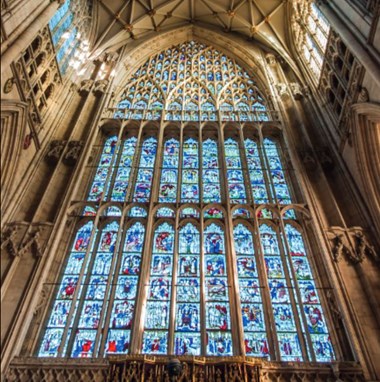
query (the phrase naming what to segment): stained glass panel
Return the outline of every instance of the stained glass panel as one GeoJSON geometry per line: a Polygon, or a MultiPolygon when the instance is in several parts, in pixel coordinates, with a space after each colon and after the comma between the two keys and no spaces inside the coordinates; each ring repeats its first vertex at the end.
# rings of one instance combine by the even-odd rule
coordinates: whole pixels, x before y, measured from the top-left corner
{"type": "Polygon", "coordinates": [[[217,143],[210,139],[208,139],[203,142],[202,149],[202,162],[203,170],[202,174],[203,188],[203,201],[206,203],[217,203],[221,201],[221,196],[219,174],[219,167],[218,154],[217,143]]]}
{"type": "Polygon", "coordinates": [[[151,137],[151,138],[146,139],[143,143],[141,150],[139,167],[133,199],[134,202],[148,202],[150,198],[151,187],[152,183],[157,146],[157,142],[155,138],[151,137]]]}
{"type": "Polygon", "coordinates": [[[184,142],[183,147],[182,179],[181,196],[181,202],[186,203],[195,203],[199,202],[199,176],[198,171],[199,164],[198,143],[194,138],[189,138],[184,142]]]}
{"type": "Polygon", "coordinates": [[[228,186],[230,199],[231,203],[246,203],[246,194],[244,182],[244,178],[242,168],[238,143],[234,139],[228,138],[225,142],[225,151],[227,174],[228,186]]]}
{"type": "Polygon", "coordinates": [[[162,202],[172,203],[176,202],[177,194],[178,169],[179,161],[179,142],[174,139],[169,139],[164,143],[163,158],[160,187],[159,194],[159,201],[162,202]]]}
{"type": "Polygon", "coordinates": [[[147,352],[153,354],[165,354],[167,351],[167,338],[169,326],[170,302],[172,280],[171,279],[173,264],[174,242],[174,227],[165,222],[156,229],[154,234],[148,297],[145,316],[145,327],[143,339],[143,352],[147,352]]]}
{"type": "Polygon", "coordinates": [[[251,184],[252,194],[254,202],[259,204],[262,203],[267,203],[269,202],[267,193],[266,184],[264,176],[263,168],[260,157],[259,153],[258,146],[255,141],[246,138],[245,143],[245,149],[248,168],[249,175],[251,184]]]}

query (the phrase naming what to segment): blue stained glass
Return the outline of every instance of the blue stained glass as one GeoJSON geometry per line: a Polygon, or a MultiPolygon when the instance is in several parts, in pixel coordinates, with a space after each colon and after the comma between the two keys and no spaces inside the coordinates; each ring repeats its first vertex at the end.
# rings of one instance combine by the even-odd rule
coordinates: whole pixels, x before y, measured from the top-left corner
{"type": "Polygon", "coordinates": [[[217,332],[207,331],[207,354],[215,356],[227,356],[233,354],[233,349],[232,338],[231,333],[227,332],[217,332]]]}
{"type": "Polygon", "coordinates": [[[106,182],[107,176],[112,176],[112,170],[111,165],[117,142],[117,136],[112,136],[106,140],[96,173],[91,187],[88,195],[87,200],[92,201],[99,201],[103,198],[104,192],[106,188],[106,182]]]}
{"type": "Polygon", "coordinates": [[[143,247],[145,232],[145,228],[140,222],[136,222],[128,228],[125,237],[122,259],[117,278],[115,294],[110,321],[110,326],[107,337],[106,348],[106,353],[116,353],[120,354],[129,352],[130,331],[124,329],[130,329],[132,325],[135,303],[137,292],[138,277],[140,270],[141,255],[143,247]]]}
{"type": "Polygon", "coordinates": [[[143,352],[162,354],[163,349],[167,350],[167,332],[158,332],[152,331],[158,329],[169,329],[169,323],[170,302],[171,288],[171,279],[173,264],[173,256],[174,230],[172,226],[165,222],[158,226],[155,231],[154,235],[149,286],[149,292],[146,307],[143,343],[143,352]]]}
{"type": "Polygon", "coordinates": [[[203,169],[202,176],[203,184],[203,200],[205,203],[218,202],[222,201],[221,200],[220,184],[219,175],[218,151],[216,142],[210,139],[208,139],[203,142],[202,149],[202,161],[203,169]]]}
{"type": "Polygon", "coordinates": [[[227,172],[228,186],[230,199],[231,203],[246,203],[246,194],[243,175],[238,144],[234,139],[228,138],[225,142],[225,152],[227,172]]]}
{"type": "Polygon", "coordinates": [[[182,209],[180,215],[181,218],[199,218],[199,212],[194,208],[187,207],[182,209]]]}
{"type": "Polygon", "coordinates": [[[283,204],[287,204],[291,203],[291,199],[288,187],[286,181],[284,171],[283,172],[281,161],[276,143],[266,138],[264,141],[264,146],[269,165],[270,172],[274,188],[274,193],[276,198],[278,202],[283,204]]]}
{"type": "Polygon", "coordinates": [[[136,182],[135,191],[133,198],[133,201],[138,202],[149,202],[153,175],[153,171],[156,155],[157,146],[157,142],[155,138],[152,137],[145,140],[142,146],[142,150],[141,151],[139,169],[137,177],[138,181],[136,182]]]}
{"type": "Polygon", "coordinates": [[[259,153],[257,143],[250,139],[245,139],[245,149],[250,180],[251,181],[252,195],[255,203],[267,203],[269,202],[267,194],[265,182],[259,153]]]}
{"type": "Polygon", "coordinates": [[[159,197],[159,202],[176,202],[177,192],[177,188],[179,156],[179,142],[173,138],[166,141],[164,145],[162,170],[159,197]]]}
{"type": "Polygon", "coordinates": [[[227,277],[223,276],[225,271],[225,253],[224,234],[222,229],[217,225],[213,223],[205,228],[204,233],[205,271],[205,288],[206,292],[205,301],[207,348],[207,355],[227,355],[232,353],[232,348],[230,314],[228,286],[228,281],[227,277]]]}
{"type": "Polygon", "coordinates": [[[249,211],[243,208],[237,208],[237,209],[233,211],[233,218],[243,218],[247,219],[251,216],[249,211]]]}
{"type": "Polygon", "coordinates": [[[296,219],[295,210],[293,209],[288,209],[290,210],[286,210],[283,216],[284,219],[291,219],[295,220],[296,219]]]}
{"type": "Polygon", "coordinates": [[[109,330],[106,346],[106,353],[115,354],[124,354],[128,352],[129,346],[130,331],[128,330],[109,330]]]}
{"type": "Polygon", "coordinates": [[[184,142],[183,147],[182,185],[181,190],[181,202],[188,203],[194,203],[199,202],[199,190],[198,161],[198,143],[194,138],[189,138],[184,142]]]}
{"type": "Polygon", "coordinates": [[[166,207],[162,207],[157,210],[156,215],[158,217],[167,217],[174,218],[175,216],[175,212],[171,209],[166,207]]]}
{"type": "Polygon", "coordinates": [[[64,330],[59,328],[49,328],[45,331],[44,335],[38,355],[41,357],[56,357],[58,354],[64,330]]]}
{"type": "Polygon", "coordinates": [[[95,339],[97,331],[93,330],[81,329],[82,330],[77,330],[76,335],[74,341],[74,345],[72,353],[72,357],[88,358],[93,356],[94,347],[95,343],[95,339]]]}
{"type": "Polygon", "coordinates": [[[327,328],[322,306],[320,304],[319,298],[316,286],[313,280],[302,235],[296,228],[289,224],[285,224],[285,231],[290,251],[291,261],[296,278],[295,282],[298,286],[301,297],[301,301],[307,324],[307,328],[311,338],[316,359],[321,362],[329,362],[335,358],[327,328]]]}
{"type": "Polygon", "coordinates": [[[125,199],[129,183],[130,174],[134,157],[135,152],[137,143],[137,139],[135,137],[131,137],[124,142],[123,149],[119,160],[119,164],[117,169],[114,186],[113,186],[111,199],[117,201],[124,201],[125,199]]]}
{"type": "Polygon", "coordinates": [[[260,287],[254,252],[253,238],[252,234],[244,224],[239,224],[234,227],[234,247],[236,253],[240,296],[245,349],[247,355],[256,356],[267,356],[269,352],[268,347],[265,330],[265,325],[261,295],[260,291],[260,287]]]}
{"type": "MultiPolygon", "coordinates": [[[[277,235],[273,228],[263,223],[260,227],[260,237],[262,245],[270,295],[276,328],[277,337],[280,350],[281,359],[285,361],[302,361],[303,359],[298,338],[295,322],[295,315],[292,307],[289,303],[289,293],[293,293],[294,298],[295,297],[292,285],[288,285],[285,278],[284,265],[280,255],[278,240],[277,235]]],[[[296,313],[296,318],[300,315],[296,313]]]]}
{"type": "Polygon", "coordinates": [[[198,229],[192,223],[188,223],[179,230],[179,252],[177,270],[178,268],[177,287],[176,323],[175,332],[175,347],[178,354],[191,354],[195,355],[200,354],[201,345],[200,342],[200,297],[199,278],[200,272],[199,268],[200,254],[200,237],[198,229]],[[191,332],[195,334],[194,341],[184,334],[187,332],[191,332]]]}
{"type": "Polygon", "coordinates": [[[132,207],[129,212],[128,215],[130,217],[146,217],[147,215],[147,213],[145,209],[141,207],[132,207]]]}

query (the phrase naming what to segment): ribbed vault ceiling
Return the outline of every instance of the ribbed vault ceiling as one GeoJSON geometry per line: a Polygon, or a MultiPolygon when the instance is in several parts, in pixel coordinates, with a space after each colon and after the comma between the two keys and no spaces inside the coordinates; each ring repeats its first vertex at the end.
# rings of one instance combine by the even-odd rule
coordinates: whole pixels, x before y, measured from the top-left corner
{"type": "Polygon", "coordinates": [[[216,28],[226,33],[237,33],[261,42],[281,51],[288,51],[286,39],[287,7],[287,0],[94,0],[95,12],[97,19],[97,26],[94,50],[98,52],[117,48],[127,43],[131,39],[138,39],[148,35],[189,24],[195,24],[206,27],[216,28]]]}

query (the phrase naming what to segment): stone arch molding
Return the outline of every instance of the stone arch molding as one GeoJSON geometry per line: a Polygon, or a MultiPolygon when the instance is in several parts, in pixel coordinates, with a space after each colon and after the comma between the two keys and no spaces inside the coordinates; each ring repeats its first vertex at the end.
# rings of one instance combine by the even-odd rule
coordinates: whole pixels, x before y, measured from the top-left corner
{"type": "Polygon", "coordinates": [[[27,126],[28,104],[17,100],[2,100],[1,103],[1,191],[1,201],[2,215],[4,215],[10,196],[10,192],[13,186],[13,179],[15,179],[15,174],[18,168],[20,158],[23,147],[27,126]]]}
{"type": "Polygon", "coordinates": [[[376,226],[376,231],[380,233],[380,105],[372,103],[359,103],[353,105],[351,109],[351,122],[352,140],[357,160],[358,168],[361,175],[361,180],[362,186],[376,226]]]}

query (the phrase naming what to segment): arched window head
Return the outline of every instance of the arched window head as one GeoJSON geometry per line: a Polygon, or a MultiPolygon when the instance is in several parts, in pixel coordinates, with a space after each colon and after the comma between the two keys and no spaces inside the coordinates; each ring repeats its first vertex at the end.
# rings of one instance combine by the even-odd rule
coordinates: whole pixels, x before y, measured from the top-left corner
{"type": "Polygon", "coordinates": [[[218,108],[222,113],[222,120],[238,120],[257,121],[268,120],[267,104],[254,79],[251,75],[237,64],[235,60],[229,58],[217,49],[195,41],[188,41],[166,50],[152,57],[143,64],[128,81],[128,84],[120,96],[120,100],[114,115],[115,118],[139,119],[147,118],[147,114],[152,119],[158,119],[163,111],[166,120],[180,120],[197,121],[218,120],[218,108]]]}
{"type": "Polygon", "coordinates": [[[298,0],[293,3],[293,10],[296,22],[293,26],[293,31],[295,38],[296,47],[304,61],[308,67],[315,81],[318,82],[320,78],[330,27],[325,17],[314,2],[310,2],[305,0],[298,0]]]}

